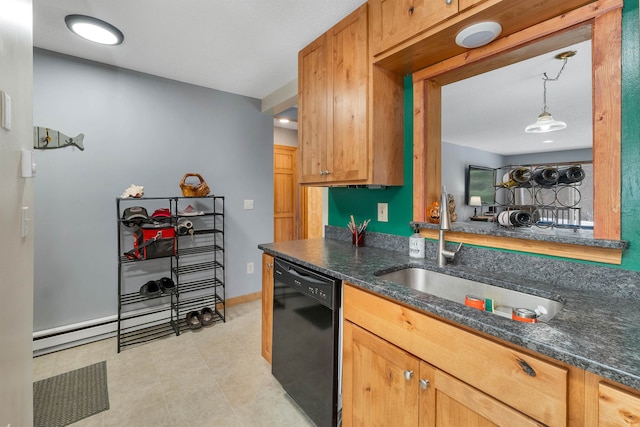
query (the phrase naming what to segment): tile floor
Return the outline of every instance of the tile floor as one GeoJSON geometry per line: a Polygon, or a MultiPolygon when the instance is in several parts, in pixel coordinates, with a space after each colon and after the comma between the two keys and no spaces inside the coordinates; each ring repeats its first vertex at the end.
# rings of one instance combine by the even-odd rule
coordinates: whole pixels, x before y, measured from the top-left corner
{"type": "Polygon", "coordinates": [[[227,322],[214,324],[196,331],[189,331],[177,336],[126,349],[117,354],[115,338],[101,341],[37,357],[33,359],[34,381],[42,379],[105,360],[107,367],[110,409],[80,421],[72,426],[97,426],[141,427],[236,426],[244,427],[271,426],[290,426],[294,427],[313,426],[313,424],[289,397],[271,374],[270,366],[261,356],[261,303],[259,300],[227,308],[227,322]]]}

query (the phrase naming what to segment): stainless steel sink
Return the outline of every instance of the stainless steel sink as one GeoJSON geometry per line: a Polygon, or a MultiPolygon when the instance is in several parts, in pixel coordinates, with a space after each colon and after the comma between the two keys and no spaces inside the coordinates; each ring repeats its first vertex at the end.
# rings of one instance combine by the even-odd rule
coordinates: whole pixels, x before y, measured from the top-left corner
{"type": "Polygon", "coordinates": [[[394,283],[412,288],[416,290],[465,305],[465,297],[469,295],[483,299],[489,298],[493,300],[494,314],[511,318],[513,308],[526,308],[534,311],[540,307],[544,307],[538,320],[544,322],[548,321],[563,309],[563,304],[557,301],[492,285],[461,278],[421,268],[406,268],[387,273],[377,272],[376,276],[394,283]]]}

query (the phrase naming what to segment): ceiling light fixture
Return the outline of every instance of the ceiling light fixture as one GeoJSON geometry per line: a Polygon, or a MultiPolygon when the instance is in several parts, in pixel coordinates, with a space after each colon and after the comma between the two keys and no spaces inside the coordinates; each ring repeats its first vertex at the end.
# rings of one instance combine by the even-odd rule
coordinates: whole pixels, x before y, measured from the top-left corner
{"type": "Polygon", "coordinates": [[[290,119],[286,118],[280,118],[278,119],[280,123],[289,123],[290,121],[290,119]]]}
{"type": "Polygon", "coordinates": [[[525,128],[525,133],[545,133],[565,129],[567,126],[566,122],[554,120],[550,113],[547,110],[547,87],[546,85],[548,81],[557,81],[565,67],[568,59],[576,54],[576,51],[566,51],[555,56],[556,59],[563,60],[563,65],[555,78],[549,78],[546,73],[543,73],[543,111],[538,117],[535,123],[530,125],[525,128]]]}
{"type": "Polygon", "coordinates": [[[124,36],[122,32],[112,25],[99,19],[83,15],[74,14],[65,17],[65,22],[68,28],[75,34],[83,38],[99,44],[110,45],[118,45],[123,42],[124,36]]]}
{"type": "Polygon", "coordinates": [[[455,41],[457,45],[467,48],[477,48],[488,44],[498,37],[502,30],[500,23],[487,21],[488,22],[483,22],[477,23],[465,28],[457,34],[455,41]]]}

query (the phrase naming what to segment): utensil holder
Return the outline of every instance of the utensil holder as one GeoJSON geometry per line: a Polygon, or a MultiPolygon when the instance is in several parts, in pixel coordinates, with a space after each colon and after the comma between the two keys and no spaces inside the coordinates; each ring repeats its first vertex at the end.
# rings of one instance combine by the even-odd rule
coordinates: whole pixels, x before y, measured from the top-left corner
{"type": "Polygon", "coordinates": [[[364,246],[365,244],[365,233],[364,231],[359,233],[357,232],[352,233],[352,245],[358,247],[364,246]]]}

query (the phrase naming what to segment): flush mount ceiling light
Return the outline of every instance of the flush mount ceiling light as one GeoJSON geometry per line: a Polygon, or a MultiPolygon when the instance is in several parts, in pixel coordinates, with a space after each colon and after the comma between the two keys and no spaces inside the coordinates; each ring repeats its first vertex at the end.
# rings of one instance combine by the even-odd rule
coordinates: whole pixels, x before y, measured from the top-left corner
{"type": "Polygon", "coordinates": [[[563,65],[555,78],[549,78],[546,73],[543,73],[543,111],[537,118],[536,122],[524,128],[526,133],[545,133],[565,129],[567,126],[566,122],[554,120],[550,113],[547,110],[547,89],[546,85],[548,81],[557,81],[565,67],[568,59],[574,56],[577,52],[575,51],[568,51],[556,55],[555,58],[563,61],[563,65]]]}
{"type": "Polygon", "coordinates": [[[122,32],[112,25],[104,21],[91,17],[77,14],[75,15],[69,15],[65,17],[65,22],[68,28],[75,34],[83,38],[100,44],[109,45],[118,45],[123,42],[124,36],[122,32]]]}
{"type": "Polygon", "coordinates": [[[455,41],[457,45],[467,48],[477,48],[488,44],[499,36],[502,30],[501,24],[494,22],[480,22],[465,28],[457,34],[455,41]]]}

